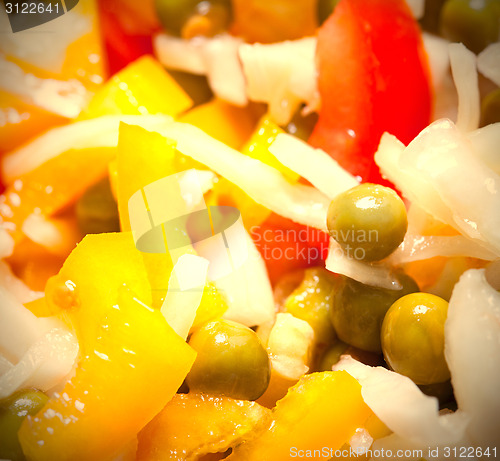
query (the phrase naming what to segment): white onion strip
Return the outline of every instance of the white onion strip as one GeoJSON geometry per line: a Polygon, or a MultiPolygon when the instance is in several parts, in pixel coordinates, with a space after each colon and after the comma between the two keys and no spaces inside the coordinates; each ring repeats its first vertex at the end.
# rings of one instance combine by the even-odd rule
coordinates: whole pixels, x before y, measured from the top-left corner
{"type": "Polygon", "coordinates": [[[323,151],[319,149],[315,149],[306,143],[293,136],[286,134],[279,134],[269,148],[270,152],[284,165],[312,183],[315,187],[331,199],[340,193],[358,185],[359,183],[355,177],[345,170],[333,159],[323,151]]]}
{"type": "Polygon", "coordinates": [[[476,65],[476,57],[474,53],[470,51],[461,43],[450,43],[449,48],[450,61],[453,78],[458,92],[458,115],[456,125],[464,132],[471,131],[478,128],[480,117],[480,98],[478,82],[478,77],[476,65]]]}
{"type": "Polygon", "coordinates": [[[449,367],[456,400],[460,409],[468,413],[471,420],[467,429],[470,437],[479,446],[498,446],[500,421],[500,400],[498,392],[500,384],[500,293],[490,286],[486,278],[485,270],[470,269],[463,274],[453,290],[449,305],[445,328],[445,356],[449,367]]]}
{"type": "Polygon", "coordinates": [[[151,130],[160,129],[172,121],[171,117],[164,115],[114,115],[112,116],[104,116],[93,119],[81,121],[52,129],[29,143],[7,154],[2,160],[3,180],[8,184],[18,177],[34,169],[49,160],[71,149],[80,149],[100,147],[116,147],[118,143],[118,130],[120,122],[141,126],[146,129],[151,130]]]}
{"type": "Polygon", "coordinates": [[[322,230],[326,230],[326,215],[330,200],[313,187],[297,184],[291,185],[280,172],[258,160],[246,156],[211,137],[198,128],[184,123],[174,122],[158,132],[163,135],[176,141],[178,151],[204,164],[217,173],[237,185],[258,203],[278,214],[299,223],[322,230]]]}
{"type": "Polygon", "coordinates": [[[407,233],[403,242],[393,254],[389,258],[390,262],[397,265],[409,262],[422,260],[432,258],[437,256],[454,257],[460,256],[465,257],[471,257],[491,261],[499,257],[498,255],[483,246],[478,242],[460,235],[454,236],[432,236],[412,235],[407,233]]]}
{"type": "Polygon", "coordinates": [[[244,106],[247,102],[245,86],[245,80],[238,54],[239,48],[243,40],[228,34],[223,34],[212,38],[198,37],[187,40],[163,34],[158,34],[153,41],[156,56],[165,67],[184,71],[200,75],[206,75],[212,90],[218,97],[239,106],[244,106]]]}
{"type": "Polygon", "coordinates": [[[467,415],[459,411],[453,414],[439,415],[438,400],[434,397],[429,397],[422,393],[415,383],[409,378],[381,367],[372,367],[363,364],[353,359],[349,356],[343,356],[340,362],[333,367],[334,370],[345,370],[360,382],[362,395],[365,402],[396,436],[411,443],[421,446],[430,447],[441,444],[450,446],[463,439],[466,426],[468,421],[467,415]]]}
{"type": "Polygon", "coordinates": [[[169,280],[167,293],[161,311],[167,322],[179,336],[186,340],[202,298],[207,276],[209,261],[204,258],[190,254],[185,254],[180,256],[175,265],[169,280]]]}

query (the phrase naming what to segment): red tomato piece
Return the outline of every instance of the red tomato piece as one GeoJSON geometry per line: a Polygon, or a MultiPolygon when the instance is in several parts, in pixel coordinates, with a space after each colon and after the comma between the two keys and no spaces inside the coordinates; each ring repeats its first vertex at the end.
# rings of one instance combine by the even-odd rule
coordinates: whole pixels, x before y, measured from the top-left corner
{"type": "Polygon", "coordinates": [[[383,132],[387,131],[405,143],[409,143],[430,122],[431,106],[431,92],[427,58],[424,50],[419,27],[404,0],[340,0],[333,13],[318,31],[317,59],[319,70],[319,88],[322,104],[318,122],[309,140],[310,144],[326,151],[351,173],[360,176],[363,181],[381,182],[380,173],[373,159],[383,132]]]}

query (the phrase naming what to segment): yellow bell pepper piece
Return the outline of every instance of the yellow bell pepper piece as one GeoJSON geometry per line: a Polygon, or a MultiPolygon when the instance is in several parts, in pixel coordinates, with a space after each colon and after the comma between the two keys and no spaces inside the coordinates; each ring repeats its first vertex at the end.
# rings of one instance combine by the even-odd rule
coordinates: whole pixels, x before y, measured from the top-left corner
{"type": "Polygon", "coordinates": [[[256,122],[255,117],[249,108],[240,108],[218,99],[214,99],[211,101],[194,108],[180,117],[178,121],[191,124],[201,129],[211,136],[218,140],[235,149],[239,150],[250,137],[254,129],[256,122]]]}
{"type": "MultiPolygon", "coordinates": [[[[244,225],[248,230],[264,222],[271,214],[270,210],[258,204],[237,186],[224,178],[220,178],[218,182],[208,196],[207,200],[210,205],[234,206],[241,212],[244,225]]],[[[281,172],[290,182],[295,182],[299,180],[299,175],[281,164],[269,150],[270,146],[278,134],[285,132],[268,117],[264,116],[259,122],[254,131],[251,137],[241,150],[242,153],[251,157],[257,159],[281,172]]]]}
{"type": "MultiPolygon", "coordinates": [[[[179,153],[172,142],[157,133],[150,132],[140,127],[121,124],[116,165],[116,186],[120,219],[122,229],[130,229],[128,206],[129,199],[136,191],[161,178],[192,168],[206,168],[205,166],[179,153]]],[[[164,299],[173,265],[169,254],[142,253],[144,263],[152,289],[153,307],[160,308],[164,299]]],[[[207,284],[194,322],[193,328],[221,316],[227,309],[226,302],[212,284],[207,284]]]]}
{"type": "Polygon", "coordinates": [[[84,237],[66,260],[58,274],[47,281],[46,298],[50,311],[54,312],[59,311],[67,316],[74,326],[83,352],[91,351],[102,319],[115,302],[119,288],[125,284],[136,293],[140,300],[151,305],[151,289],[145,270],[141,252],[136,249],[131,233],[119,233],[90,234],[84,237]]]}
{"type": "Polygon", "coordinates": [[[134,115],[162,113],[173,116],[177,116],[190,108],[193,103],[191,99],[161,65],[157,60],[150,56],[144,56],[135,61],[116,74],[100,88],[81,115],[80,119],[92,118],[104,115],[119,114],[134,115]]]}
{"type": "Polygon", "coordinates": [[[98,310],[107,313],[97,322],[96,339],[92,351],[81,360],[74,377],[67,383],[60,394],[56,394],[38,414],[25,420],[19,432],[19,439],[25,454],[32,461],[45,461],[49,460],[68,461],[108,460],[120,453],[135,436],[171,399],[179,388],[195,359],[195,351],[171,329],[160,312],[142,304],[127,288],[122,288],[109,305],[109,297],[100,297],[98,310]]]}
{"type": "Polygon", "coordinates": [[[197,459],[209,453],[225,452],[229,448],[257,434],[266,428],[269,421],[270,411],[254,402],[242,400],[235,400],[222,396],[211,396],[192,393],[187,394],[177,394],[167,405],[141,432],[138,437],[139,441],[137,456],[137,461],[158,461],[162,460],[183,461],[197,459]]]}
{"type": "Polygon", "coordinates": [[[309,374],[303,377],[296,385],[291,388],[286,396],[278,402],[273,412],[273,419],[269,428],[258,437],[240,445],[234,449],[228,460],[265,461],[284,460],[292,457],[305,458],[307,453],[315,453],[314,459],[330,459],[338,449],[352,437],[357,429],[363,425],[372,412],[363,400],[359,383],[345,371],[336,371],[309,374]],[[329,447],[328,453],[323,451],[323,447],[329,447]]]}
{"type": "Polygon", "coordinates": [[[116,167],[117,173],[116,184],[121,230],[131,230],[128,209],[128,201],[133,194],[154,181],[190,168],[206,168],[197,162],[181,154],[176,150],[174,142],[157,133],[150,132],[138,126],[121,123],[120,128],[117,152],[117,163],[116,167]]]}

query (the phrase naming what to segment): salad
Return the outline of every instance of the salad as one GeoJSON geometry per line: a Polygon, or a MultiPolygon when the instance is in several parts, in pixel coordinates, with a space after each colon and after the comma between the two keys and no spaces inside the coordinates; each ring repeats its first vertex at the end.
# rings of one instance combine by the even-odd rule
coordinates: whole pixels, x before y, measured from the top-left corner
{"type": "Polygon", "coordinates": [[[69,0],[68,2],[5,3],[0,18],[0,460],[95,461],[353,459],[496,459],[500,454],[500,3],[496,0],[204,0],[69,0]]]}

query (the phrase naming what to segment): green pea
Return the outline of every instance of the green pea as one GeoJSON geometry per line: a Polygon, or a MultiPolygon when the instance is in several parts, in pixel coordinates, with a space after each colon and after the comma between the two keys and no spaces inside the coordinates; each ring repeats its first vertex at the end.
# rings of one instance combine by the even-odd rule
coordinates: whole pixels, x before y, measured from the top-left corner
{"type": "Polygon", "coordinates": [[[303,279],[301,283],[290,295],[285,302],[283,310],[291,314],[295,317],[307,321],[314,330],[316,342],[322,345],[327,345],[331,343],[335,340],[335,332],[330,321],[330,311],[333,300],[333,295],[336,277],[330,272],[323,268],[310,268],[305,270],[303,279]]]}
{"type": "Polygon", "coordinates": [[[117,204],[112,194],[110,186],[109,179],[106,177],[88,189],[78,201],[75,208],[78,225],[81,231],[85,234],[112,232],[120,232],[120,226],[117,204]]]}
{"type": "Polygon", "coordinates": [[[441,12],[440,27],[440,31],[443,36],[453,42],[461,42],[476,54],[480,52],[488,45],[497,41],[499,37],[499,21],[500,9],[498,4],[498,0],[447,0],[441,12]]]}
{"type": "Polygon", "coordinates": [[[347,255],[359,260],[370,261],[377,261],[390,255],[403,241],[407,228],[407,217],[405,205],[398,195],[390,188],[374,184],[362,184],[340,194],[333,199],[329,207],[327,217],[327,225],[330,234],[341,246],[347,255]]]}
{"type": "Polygon", "coordinates": [[[263,394],[268,386],[270,378],[270,360],[265,349],[256,333],[249,328],[235,322],[224,320],[218,320],[207,324],[192,334],[189,343],[197,352],[197,357],[193,366],[186,379],[190,390],[213,394],[220,394],[237,399],[255,400],[263,394]]]}
{"type": "Polygon", "coordinates": [[[409,293],[418,291],[418,286],[413,279],[404,273],[399,273],[398,277],[402,286],[401,290],[391,290],[373,287],[365,285],[347,277],[342,277],[334,293],[333,305],[331,311],[331,320],[338,337],[343,341],[357,348],[367,351],[378,353],[382,351],[380,336],[381,326],[387,311],[396,300],[409,293]]]}
{"type": "Polygon", "coordinates": [[[0,401],[0,458],[15,461],[24,461],[25,458],[20,445],[17,434],[20,427],[24,419],[28,415],[35,415],[46,403],[48,398],[43,392],[33,389],[27,389],[16,392],[9,397],[0,401]]]}
{"type": "Polygon", "coordinates": [[[448,369],[444,355],[444,326],[447,315],[448,302],[437,296],[426,293],[413,293],[398,299],[388,310],[383,322],[381,332],[381,338],[383,353],[386,361],[393,370],[410,378],[417,384],[425,385],[444,382],[450,378],[450,373],[448,369]]]}
{"type": "Polygon", "coordinates": [[[500,88],[491,92],[483,99],[481,107],[481,126],[485,126],[489,124],[500,122],[500,88]]]}
{"type": "Polygon", "coordinates": [[[225,30],[228,28],[232,18],[232,9],[230,0],[155,0],[155,5],[159,20],[165,29],[174,35],[188,39],[197,35],[212,36],[225,30]]]}

